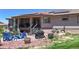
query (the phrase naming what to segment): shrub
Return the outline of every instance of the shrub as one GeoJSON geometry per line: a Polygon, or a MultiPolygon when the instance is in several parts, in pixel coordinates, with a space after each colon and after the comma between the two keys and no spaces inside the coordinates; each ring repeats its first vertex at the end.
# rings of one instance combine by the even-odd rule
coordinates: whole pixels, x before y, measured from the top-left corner
{"type": "Polygon", "coordinates": [[[59,37],[58,36],[54,36],[53,40],[55,41],[58,40],[59,37]]]}
{"type": "Polygon", "coordinates": [[[51,33],[48,34],[48,39],[53,39],[54,37],[55,36],[51,33]]]}
{"type": "Polygon", "coordinates": [[[65,36],[68,36],[72,34],[68,32],[67,32],[66,31],[65,36]]]}
{"type": "Polygon", "coordinates": [[[1,35],[4,31],[3,26],[0,26],[0,33],[1,35]]]}

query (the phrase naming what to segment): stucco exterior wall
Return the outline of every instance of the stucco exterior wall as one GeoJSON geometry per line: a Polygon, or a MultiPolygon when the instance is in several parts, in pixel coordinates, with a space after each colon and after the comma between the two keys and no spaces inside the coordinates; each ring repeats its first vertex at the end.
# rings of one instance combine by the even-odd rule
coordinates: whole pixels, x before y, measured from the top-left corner
{"type": "Polygon", "coordinates": [[[49,18],[51,18],[50,23],[44,23],[44,20],[42,16],[41,19],[41,26],[42,28],[46,28],[47,29],[52,28],[52,17],[49,18]]]}
{"type": "Polygon", "coordinates": [[[65,21],[62,21],[62,18],[64,18],[64,16],[57,16],[53,17],[52,21],[52,25],[55,26],[75,26],[79,25],[77,22],[77,15],[68,15],[69,20],[65,21]]]}
{"type": "Polygon", "coordinates": [[[79,15],[77,18],[77,15],[67,15],[69,19],[70,20],[64,21],[61,19],[67,16],[51,16],[51,23],[43,23],[43,18],[42,21],[42,25],[41,23],[43,29],[44,28],[52,28],[54,26],[79,26],[78,19],[79,21],[79,15]]]}

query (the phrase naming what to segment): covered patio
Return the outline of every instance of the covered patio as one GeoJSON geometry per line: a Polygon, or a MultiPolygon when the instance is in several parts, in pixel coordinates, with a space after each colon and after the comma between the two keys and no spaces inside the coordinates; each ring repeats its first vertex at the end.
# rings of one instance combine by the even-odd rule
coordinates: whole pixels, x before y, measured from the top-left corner
{"type": "Polygon", "coordinates": [[[32,30],[37,29],[35,28],[41,29],[41,22],[43,18],[42,16],[37,16],[39,15],[35,16],[37,15],[30,15],[24,16],[20,15],[22,16],[17,16],[13,17],[10,19],[9,17],[8,21],[9,19],[9,29],[13,28],[12,32],[13,30],[16,31],[21,32],[25,31],[29,33],[32,33],[32,30]]]}

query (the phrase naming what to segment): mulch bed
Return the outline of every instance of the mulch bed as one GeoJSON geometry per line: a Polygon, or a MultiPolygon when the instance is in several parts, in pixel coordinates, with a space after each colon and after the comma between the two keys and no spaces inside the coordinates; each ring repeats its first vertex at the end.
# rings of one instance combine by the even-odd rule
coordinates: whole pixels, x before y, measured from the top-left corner
{"type": "Polygon", "coordinates": [[[47,43],[45,40],[41,40],[40,38],[40,40],[38,39],[36,40],[32,40],[31,43],[24,44],[26,43],[22,40],[20,41],[6,41],[2,42],[2,46],[1,44],[0,49],[11,49],[24,48],[26,47],[33,48],[37,46],[40,46],[49,44],[50,43],[49,39],[47,43]]]}
{"type": "Polygon", "coordinates": [[[24,41],[4,41],[6,42],[2,42],[2,46],[0,46],[0,48],[2,48],[5,49],[3,48],[8,49],[12,49],[21,47],[25,46],[24,41]]]}

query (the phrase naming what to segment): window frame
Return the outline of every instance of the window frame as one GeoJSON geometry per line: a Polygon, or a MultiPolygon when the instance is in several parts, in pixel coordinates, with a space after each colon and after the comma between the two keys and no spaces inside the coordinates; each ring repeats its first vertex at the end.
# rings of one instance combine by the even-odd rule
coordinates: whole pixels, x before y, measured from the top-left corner
{"type": "Polygon", "coordinates": [[[64,17],[63,19],[62,17],[62,21],[68,21],[69,19],[64,17]]]}
{"type": "Polygon", "coordinates": [[[68,21],[69,20],[69,16],[65,15],[64,17],[63,15],[61,20],[64,21],[68,21]]]}

